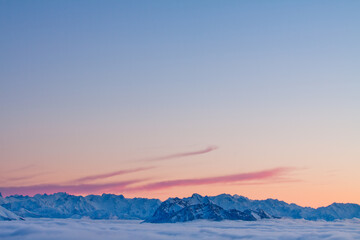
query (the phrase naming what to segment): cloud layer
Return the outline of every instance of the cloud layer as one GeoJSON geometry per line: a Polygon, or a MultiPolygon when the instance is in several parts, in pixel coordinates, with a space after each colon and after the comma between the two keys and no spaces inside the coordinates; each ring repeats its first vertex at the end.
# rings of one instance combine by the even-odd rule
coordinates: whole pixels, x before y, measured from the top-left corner
{"type": "Polygon", "coordinates": [[[360,233],[359,228],[360,220],[358,219],[329,222],[321,221],[289,220],[285,219],[277,220],[263,220],[254,222],[232,221],[213,222],[209,221],[198,221],[185,223],[169,224],[142,224],[138,221],[110,220],[96,220],[52,219],[29,219],[25,221],[0,222],[0,238],[4,240],[28,240],[32,239],[43,240],[83,240],[81,239],[92,240],[105,239],[110,240],[129,239],[136,240],[145,239],[150,240],[173,239],[182,240],[197,239],[230,240],[228,239],[273,240],[283,239],[290,240],[305,240],[310,239],[314,240],[329,239],[360,239],[360,233]]]}

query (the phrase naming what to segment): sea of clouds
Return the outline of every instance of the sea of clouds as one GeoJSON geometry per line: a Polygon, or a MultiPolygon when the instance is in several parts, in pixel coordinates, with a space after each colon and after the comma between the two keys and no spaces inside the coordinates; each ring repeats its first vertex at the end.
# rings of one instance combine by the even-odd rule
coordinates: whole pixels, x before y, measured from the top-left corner
{"type": "Polygon", "coordinates": [[[171,239],[246,239],[295,239],[299,240],[304,239],[360,239],[360,219],[345,220],[329,222],[323,221],[312,221],[287,219],[275,220],[263,220],[254,222],[236,221],[230,221],[214,222],[204,220],[184,223],[166,224],[161,224],[141,223],[141,221],[111,220],[92,220],[82,219],[78,220],[70,219],[28,219],[25,221],[6,221],[0,222],[0,239],[24,240],[28,239],[45,240],[58,240],[105,239],[109,240],[118,239],[126,239],[135,240],[142,239],[146,240],[171,239]]]}

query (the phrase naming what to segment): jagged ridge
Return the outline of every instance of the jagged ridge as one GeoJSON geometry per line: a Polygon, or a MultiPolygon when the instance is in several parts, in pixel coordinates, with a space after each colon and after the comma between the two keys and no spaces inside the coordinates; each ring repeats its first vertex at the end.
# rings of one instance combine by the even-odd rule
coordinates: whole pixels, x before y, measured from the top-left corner
{"type": "MultiPolygon", "coordinates": [[[[128,199],[121,195],[105,194],[101,195],[75,196],[64,193],[50,194],[38,194],[33,197],[16,195],[4,198],[0,196],[0,206],[1,206],[21,217],[67,218],[79,218],[86,217],[94,219],[110,219],[114,218],[123,219],[147,219],[153,216],[160,205],[161,201],[157,199],[152,199],[140,198],[128,199]]],[[[316,209],[308,207],[303,207],[274,199],[260,200],[252,200],[245,197],[236,195],[222,194],[217,196],[203,197],[195,193],[192,197],[180,199],[178,198],[171,198],[164,202],[168,203],[172,201],[178,202],[172,208],[174,212],[182,209],[187,206],[205,203],[209,201],[228,211],[235,209],[239,211],[243,211],[250,210],[255,211],[261,209],[271,216],[275,216],[289,218],[313,220],[322,219],[330,221],[337,219],[343,219],[360,218],[360,207],[358,204],[342,203],[335,203],[325,207],[321,207],[316,209]]]]}
{"type": "Polygon", "coordinates": [[[166,201],[164,201],[156,211],[153,216],[145,220],[145,222],[156,223],[166,223],[183,222],[195,220],[200,219],[204,219],[217,221],[226,220],[234,220],[255,221],[259,219],[267,218],[271,218],[273,217],[262,210],[255,211],[251,210],[247,210],[243,212],[235,209],[226,210],[219,206],[215,204],[207,197],[203,197],[195,193],[192,197],[188,198],[181,199],[177,198],[171,198],[166,201]]]}
{"type": "Polygon", "coordinates": [[[38,194],[33,197],[17,195],[4,198],[0,198],[0,205],[22,217],[43,218],[78,218],[87,217],[93,219],[145,219],[153,214],[160,205],[161,201],[157,199],[136,198],[128,199],[121,195],[108,194],[98,195],[90,195],[85,197],[81,196],[75,196],[64,193],[57,193],[49,195],[45,194],[42,195],[38,194]]]}

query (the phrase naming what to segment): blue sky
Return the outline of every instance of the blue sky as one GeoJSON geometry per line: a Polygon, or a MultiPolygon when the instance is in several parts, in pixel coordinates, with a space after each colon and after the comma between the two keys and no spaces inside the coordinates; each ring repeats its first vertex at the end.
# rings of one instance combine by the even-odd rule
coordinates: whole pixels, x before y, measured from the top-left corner
{"type": "MultiPolygon", "coordinates": [[[[211,155],[204,155],[201,160],[185,163],[174,162],[153,174],[165,178],[167,170],[178,179],[188,173],[174,174],[173,164],[186,173],[190,166],[195,169],[186,176],[200,172],[204,176],[265,169],[279,167],[293,167],[311,169],[296,176],[310,185],[322,184],[320,178],[329,171],[338,171],[332,179],[341,186],[350,186],[360,179],[354,175],[353,169],[360,167],[358,160],[359,156],[360,63],[360,2],[356,1],[0,1],[0,78],[1,158],[10,170],[29,165],[37,166],[33,173],[66,171],[69,178],[82,177],[87,171],[95,173],[105,172],[115,166],[120,169],[124,167],[123,159],[161,156],[184,151],[193,151],[213,144],[220,148],[211,155]],[[71,163],[73,168],[66,167],[71,163]]],[[[272,193],[257,194],[245,188],[229,190],[259,197],[272,196],[272,193]]],[[[349,191],[341,201],[360,201],[360,191],[355,194],[349,191]]],[[[59,172],[58,176],[39,179],[37,184],[64,180],[59,172]]],[[[336,201],[337,189],[326,192],[327,201],[336,201]]],[[[296,192],[278,196],[295,202],[296,192]]],[[[217,192],[212,189],[190,189],[188,191],[217,192]]],[[[278,192],[287,192],[287,188],[276,186],[278,192]]],[[[6,183],[2,185],[23,185],[23,183],[6,183]]],[[[261,185],[256,192],[264,192],[261,185]]],[[[308,197],[303,203],[311,204],[308,197]]],[[[310,187],[304,183],[301,188],[310,187]]]]}

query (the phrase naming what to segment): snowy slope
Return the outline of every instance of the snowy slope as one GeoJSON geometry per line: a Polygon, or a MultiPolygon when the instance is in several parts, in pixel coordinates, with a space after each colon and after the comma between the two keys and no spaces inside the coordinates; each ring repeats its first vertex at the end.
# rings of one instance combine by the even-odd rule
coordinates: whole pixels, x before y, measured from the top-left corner
{"type": "Polygon", "coordinates": [[[16,195],[14,196],[6,197],[3,204],[0,204],[6,208],[23,217],[30,217],[37,218],[41,217],[52,218],[78,218],[87,217],[93,219],[144,219],[152,215],[161,203],[159,199],[152,199],[140,198],[128,199],[121,195],[106,194],[100,195],[90,195],[85,197],[79,196],[75,196],[64,193],[58,193],[49,195],[45,194],[42,195],[38,194],[33,197],[16,195]]]}
{"type": "Polygon", "coordinates": [[[308,207],[302,207],[295,204],[289,204],[285,202],[274,199],[258,200],[251,200],[245,197],[240,196],[236,195],[223,194],[211,197],[208,197],[211,201],[227,210],[232,209],[236,209],[242,211],[249,209],[255,210],[258,209],[262,209],[272,216],[285,217],[297,219],[317,220],[319,219],[328,220],[343,219],[360,218],[360,206],[356,204],[347,204],[335,203],[326,207],[321,207],[316,209],[308,207]]]}
{"type": "Polygon", "coordinates": [[[90,195],[85,198],[87,202],[93,206],[95,210],[90,212],[87,214],[90,218],[95,219],[110,219],[114,218],[125,219],[144,219],[152,215],[155,211],[160,205],[161,201],[157,199],[136,198],[130,199],[126,198],[122,195],[104,194],[100,196],[98,195],[90,195]]]}
{"type": "Polygon", "coordinates": [[[341,203],[334,203],[326,207],[321,207],[316,209],[313,213],[308,215],[306,219],[312,220],[323,219],[329,221],[335,220],[338,219],[343,219],[360,218],[360,206],[356,204],[352,204],[348,203],[347,204],[341,203]]]}
{"type": "Polygon", "coordinates": [[[0,221],[4,221],[5,219],[5,221],[14,220],[25,220],[12,212],[8,210],[3,207],[0,206],[0,221]]]}
{"type": "Polygon", "coordinates": [[[255,210],[248,210],[243,212],[235,209],[226,210],[210,201],[208,197],[203,197],[197,194],[193,194],[193,196],[188,198],[181,199],[177,198],[171,198],[166,201],[164,201],[156,211],[153,216],[145,220],[145,222],[156,223],[166,223],[183,222],[201,219],[212,220],[216,221],[227,220],[234,220],[255,221],[259,219],[268,218],[273,218],[263,210],[253,211],[255,210]]]}
{"type": "Polygon", "coordinates": [[[251,200],[245,197],[240,196],[236,195],[223,194],[213,197],[209,197],[214,203],[226,209],[236,209],[242,211],[249,209],[262,209],[270,214],[274,216],[296,218],[303,218],[303,216],[306,212],[310,212],[314,209],[308,208],[304,208],[299,206],[295,204],[289,204],[285,202],[274,199],[260,200],[251,200]]]}

